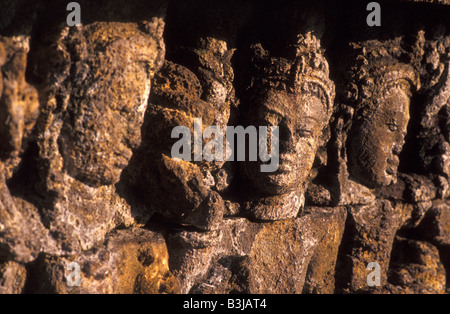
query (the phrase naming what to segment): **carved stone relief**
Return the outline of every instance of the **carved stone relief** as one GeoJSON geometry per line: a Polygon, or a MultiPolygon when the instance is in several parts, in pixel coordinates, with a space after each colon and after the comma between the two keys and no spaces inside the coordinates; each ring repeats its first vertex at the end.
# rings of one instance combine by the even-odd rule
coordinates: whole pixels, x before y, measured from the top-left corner
{"type": "Polygon", "coordinates": [[[378,28],[365,25],[358,3],[333,5],[322,1],[288,1],[259,3],[255,1],[138,1],[124,8],[122,1],[81,2],[83,24],[70,27],[65,23],[66,7],[57,3],[22,1],[9,4],[0,13],[0,293],[371,293],[444,293],[449,286],[450,260],[450,135],[449,130],[450,82],[450,7],[443,1],[434,4],[416,3],[421,1],[389,1],[384,4],[382,26],[378,28]],[[251,134],[229,145],[231,139],[206,133],[214,126],[224,135],[231,126],[256,127],[258,143],[251,143],[251,134]],[[267,147],[276,159],[275,171],[260,171],[269,161],[249,158],[251,147],[267,147]],[[64,268],[71,262],[79,263],[84,280],[80,286],[68,286],[64,268]],[[374,262],[380,264],[381,282],[378,287],[367,286],[367,264],[374,262]],[[175,128],[183,126],[187,140],[182,159],[173,153],[181,137],[175,128]],[[260,127],[279,133],[260,142],[260,127]],[[245,160],[229,159],[239,148],[245,148],[245,160]],[[214,159],[205,152],[214,142],[214,159]]]}

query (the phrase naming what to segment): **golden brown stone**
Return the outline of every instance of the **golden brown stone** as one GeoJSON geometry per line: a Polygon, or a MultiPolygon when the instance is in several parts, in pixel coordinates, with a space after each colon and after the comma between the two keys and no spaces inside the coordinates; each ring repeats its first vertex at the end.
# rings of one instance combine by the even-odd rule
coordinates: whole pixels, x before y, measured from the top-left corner
{"type": "MultiPolygon", "coordinates": [[[[0,293],[424,293],[444,293],[450,282],[450,229],[449,225],[450,169],[450,9],[445,0],[395,0],[382,2],[382,27],[366,26],[364,6],[349,1],[281,1],[197,0],[77,1],[81,7],[81,25],[67,26],[67,3],[58,1],[0,0],[0,293]],[[279,143],[279,163],[275,172],[261,172],[262,160],[225,160],[231,149],[223,152],[223,160],[211,160],[204,155],[196,160],[172,155],[174,127],[185,126],[192,134],[200,118],[203,130],[216,125],[223,132],[230,126],[274,127],[279,127],[279,141],[269,138],[267,144],[279,143]],[[381,286],[369,287],[367,265],[374,262],[380,265],[381,286]],[[69,286],[76,265],[80,265],[81,285],[69,286]]],[[[215,141],[207,136],[201,139],[201,149],[215,141]]],[[[199,153],[199,147],[191,145],[190,157],[199,153]]],[[[249,141],[235,146],[250,148],[249,141]]]]}

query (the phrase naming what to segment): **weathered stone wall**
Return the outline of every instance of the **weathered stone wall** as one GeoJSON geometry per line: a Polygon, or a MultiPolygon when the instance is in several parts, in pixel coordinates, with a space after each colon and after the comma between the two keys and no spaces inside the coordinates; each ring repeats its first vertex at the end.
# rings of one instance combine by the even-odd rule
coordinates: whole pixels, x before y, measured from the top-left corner
{"type": "MultiPolygon", "coordinates": [[[[66,1],[0,1],[0,293],[445,293],[450,287],[450,7],[448,1],[381,1],[382,26],[368,27],[365,1],[218,1],[196,0],[80,1],[82,25],[68,27],[66,1]],[[201,118],[203,132],[209,125],[225,131],[227,126],[279,126],[279,166],[276,172],[261,172],[262,161],[210,161],[206,156],[193,162],[171,157],[172,148],[178,139],[171,136],[172,128],[184,125],[194,132],[196,118],[201,118]],[[380,265],[380,286],[369,287],[367,281],[373,261],[380,265]],[[68,285],[72,261],[80,266],[81,286],[68,285]]],[[[203,146],[213,141],[204,137],[203,146]]],[[[216,155],[228,156],[226,150],[216,155]]]]}

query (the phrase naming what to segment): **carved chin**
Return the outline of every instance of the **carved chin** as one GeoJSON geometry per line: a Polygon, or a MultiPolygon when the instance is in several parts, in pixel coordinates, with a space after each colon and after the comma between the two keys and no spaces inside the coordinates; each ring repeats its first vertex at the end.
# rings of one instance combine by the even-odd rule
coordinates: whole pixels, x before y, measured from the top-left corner
{"type": "Polygon", "coordinates": [[[396,182],[397,172],[397,168],[388,165],[384,165],[381,167],[360,167],[357,170],[359,182],[371,188],[375,188],[389,185],[396,182]]]}
{"type": "Polygon", "coordinates": [[[379,187],[383,186],[387,186],[391,184],[396,182],[396,173],[394,174],[389,174],[386,170],[384,171],[383,171],[374,178],[373,182],[375,186],[379,187]]]}
{"type": "Polygon", "coordinates": [[[259,180],[255,180],[254,184],[257,189],[263,192],[267,193],[271,195],[279,195],[291,192],[297,189],[299,185],[293,177],[293,173],[284,172],[280,173],[276,172],[274,173],[269,173],[263,174],[259,180]]]}

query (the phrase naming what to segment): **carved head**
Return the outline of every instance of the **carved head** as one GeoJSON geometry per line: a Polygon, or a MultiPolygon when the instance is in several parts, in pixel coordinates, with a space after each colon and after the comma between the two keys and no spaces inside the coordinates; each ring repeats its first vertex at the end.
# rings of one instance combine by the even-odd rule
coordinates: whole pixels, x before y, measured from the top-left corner
{"type": "Polygon", "coordinates": [[[244,166],[244,174],[255,188],[264,193],[271,195],[283,194],[295,190],[301,189],[309,175],[315,159],[317,149],[321,142],[322,131],[328,122],[332,111],[334,96],[334,85],[329,78],[328,64],[324,57],[318,40],[308,32],[305,36],[301,36],[295,47],[295,56],[291,58],[280,58],[270,57],[267,51],[263,50],[260,46],[255,48],[257,73],[253,80],[252,96],[250,113],[248,117],[249,125],[260,126],[279,126],[279,165],[277,170],[273,172],[261,172],[260,167],[263,161],[247,162],[244,166]]]}
{"type": "MultiPolygon", "coordinates": [[[[166,60],[162,68],[155,76],[154,87],[150,96],[149,106],[146,116],[147,122],[144,137],[144,145],[150,145],[155,153],[171,156],[174,145],[179,139],[171,136],[174,128],[182,126],[189,128],[191,139],[191,156],[186,158],[205,171],[213,171],[219,169],[224,163],[226,159],[225,150],[225,138],[226,128],[230,114],[230,102],[229,97],[232,78],[232,70],[227,61],[222,63],[219,70],[204,69],[198,74],[193,72],[185,66],[166,60]],[[205,157],[205,146],[210,140],[208,135],[203,135],[207,127],[217,126],[223,134],[223,156],[218,160],[208,161],[205,157]],[[202,140],[202,144],[200,148],[194,144],[195,130],[194,125],[195,119],[201,120],[201,134],[198,134],[202,140]],[[197,160],[194,156],[197,147],[202,150],[202,160],[197,160]],[[221,77],[216,72],[222,72],[221,77]]],[[[203,59],[209,65],[219,62],[213,53],[222,50],[223,55],[227,53],[226,47],[217,48],[219,40],[211,39],[217,45],[204,47],[195,51],[194,55],[199,59],[203,59]]],[[[223,58],[231,58],[231,54],[223,58]]]]}
{"type": "Polygon", "coordinates": [[[360,56],[355,61],[362,65],[357,67],[357,76],[359,76],[358,86],[352,85],[353,93],[357,93],[354,104],[355,110],[347,144],[348,148],[348,167],[350,175],[361,183],[369,187],[386,186],[396,181],[397,171],[399,163],[399,155],[403,146],[409,119],[409,107],[412,88],[418,84],[413,67],[400,63],[390,56],[382,46],[378,51],[370,51],[360,56]]]}
{"type": "MultiPolygon", "coordinates": [[[[154,73],[159,67],[162,59],[163,45],[162,41],[142,31],[136,23],[96,22],[77,28],[71,28],[65,38],[61,39],[62,44],[57,52],[63,56],[64,66],[57,74],[56,80],[63,80],[47,104],[51,107],[55,103],[63,108],[60,118],[62,122],[58,143],[58,148],[64,162],[64,168],[73,177],[88,184],[95,186],[115,183],[119,181],[121,172],[127,165],[132,155],[132,150],[140,144],[140,131],[143,121],[151,86],[151,80],[154,73]]],[[[157,21],[154,27],[158,27],[157,21]]]]}
{"type": "Polygon", "coordinates": [[[230,113],[230,99],[232,72],[229,61],[231,55],[222,41],[210,39],[209,44],[194,50],[192,59],[206,62],[193,72],[188,67],[166,60],[162,68],[155,76],[154,83],[150,97],[143,130],[143,142],[139,153],[143,155],[142,160],[149,160],[144,164],[137,165],[136,190],[146,195],[145,201],[171,221],[192,225],[201,228],[211,228],[222,216],[223,202],[217,192],[211,189],[217,182],[214,177],[226,160],[225,149],[223,149],[223,157],[212,161],[205,158],[206,147],[211,141],[206,134],[206,127],[217,126],[222,132],[224,142],[226,128],[230,113]],[[176,128],[183,128],[186,134],[175,134],[176,128]],[[194,144],[196,138],[200,139],[202,145],[194,144]],[[174,149],[180,141],[186,145],[174,149]],[[199,150],[204,153],[198,158],[199,150]],[[215,54],[224,58],[219,60],[215,54]],[[183,156],[177,154],[183,151],[183,156]],[[172,197],[166,197],[169,192],[172,197]]]}

